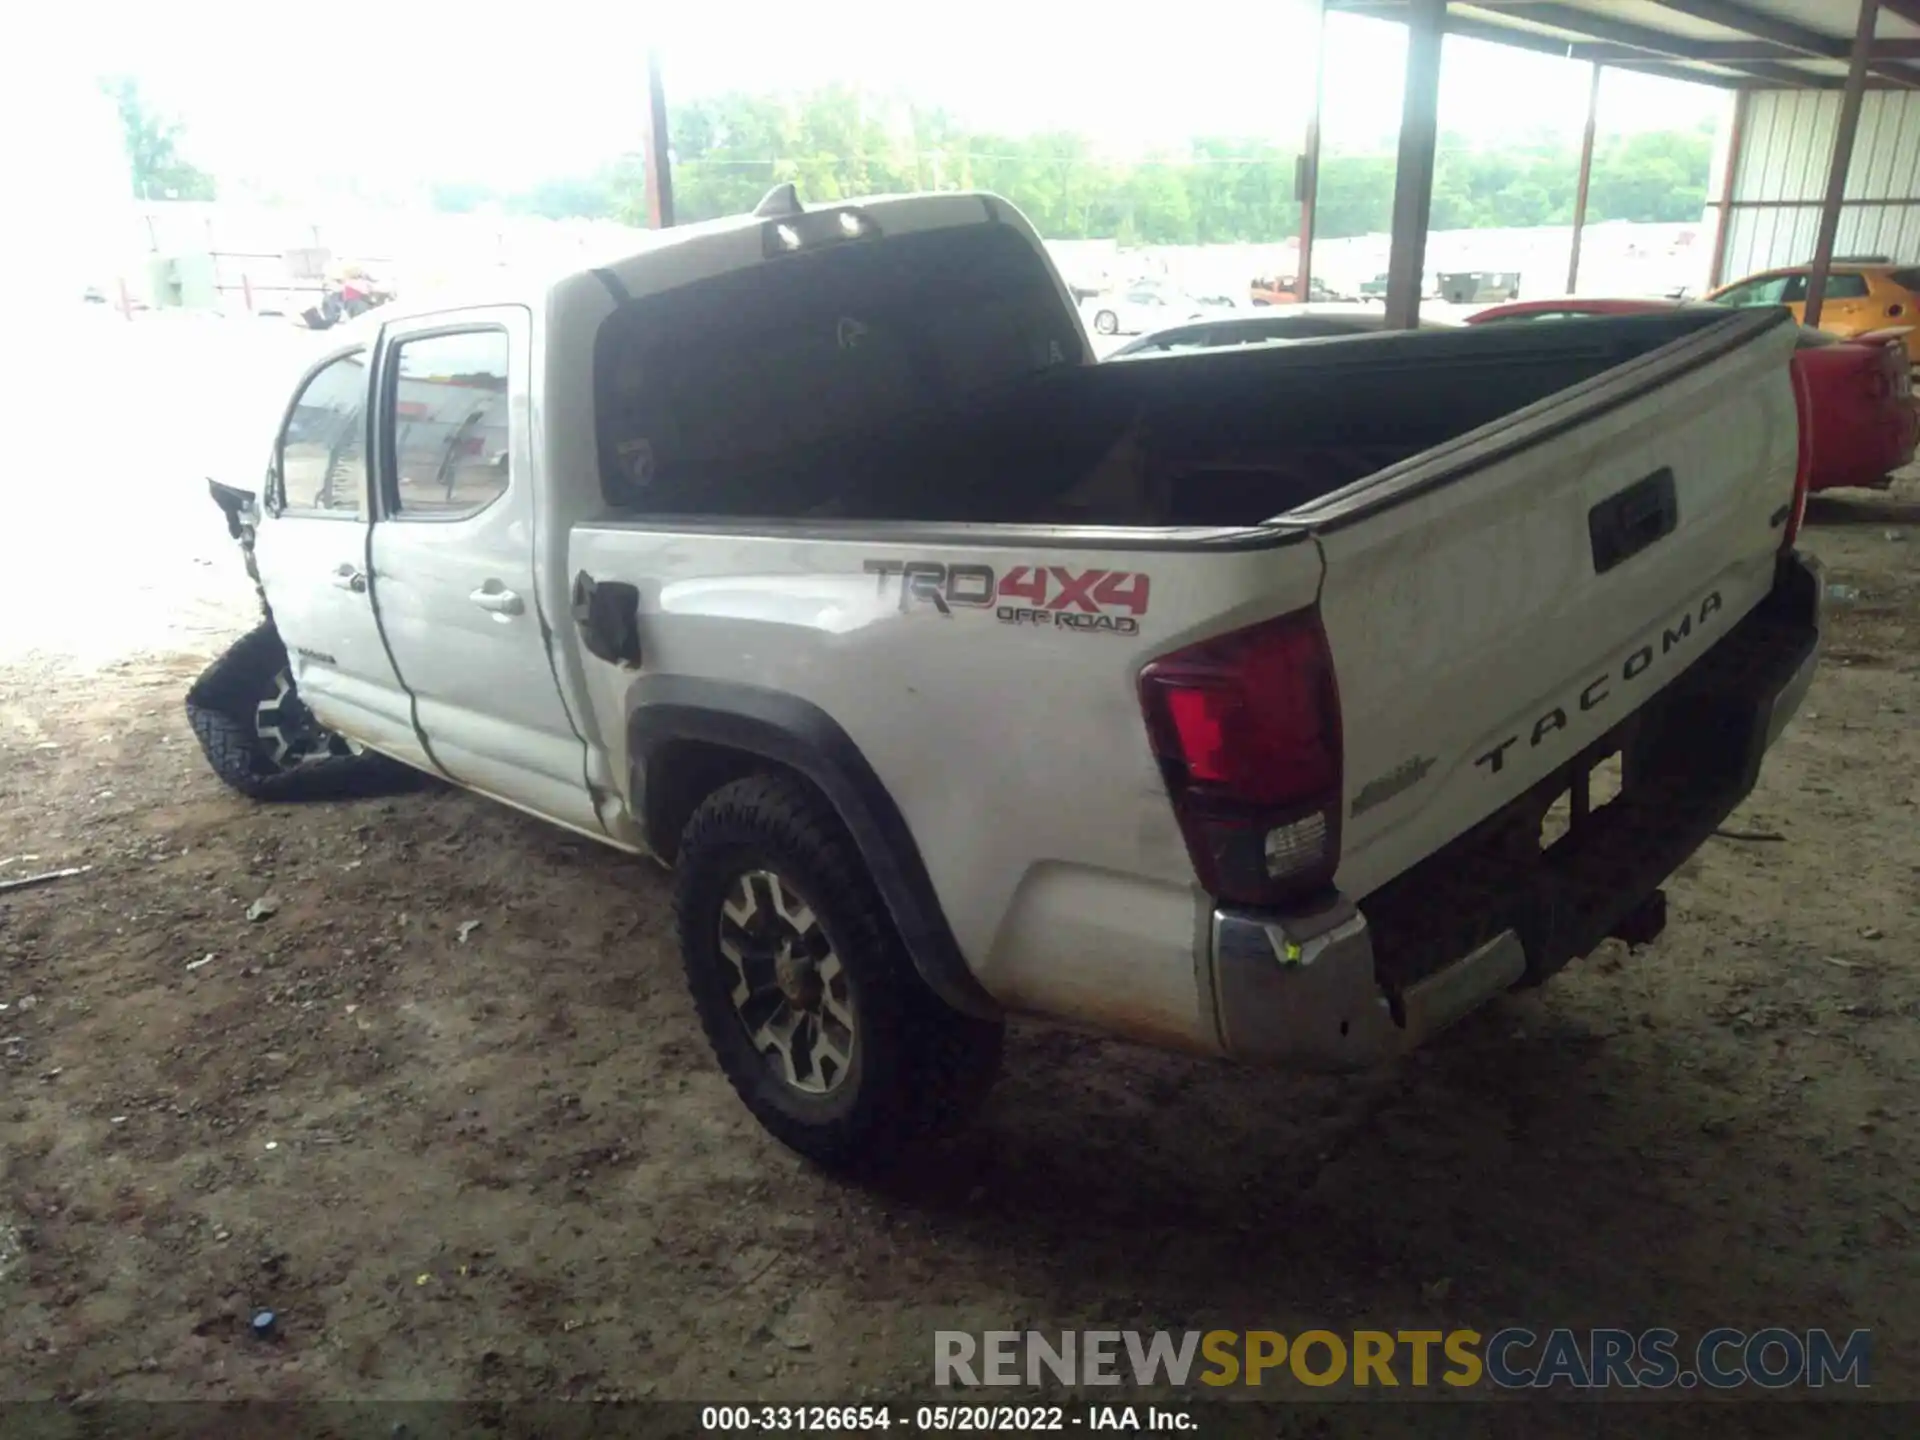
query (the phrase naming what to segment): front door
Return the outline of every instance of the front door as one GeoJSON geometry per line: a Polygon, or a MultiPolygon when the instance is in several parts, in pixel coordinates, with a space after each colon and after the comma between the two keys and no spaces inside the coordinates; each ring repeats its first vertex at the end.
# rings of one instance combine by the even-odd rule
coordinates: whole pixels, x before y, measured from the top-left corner
{"type": "Polygon", "coordinates": [[[585,778],[586,749],[560,690],[548,647],[549,630],[569,617],[544,615],[534,576],[535,490],[529,416],[530,314],[510,305],[388,325],[380,357],[377,510],[372,542],[374,596],[383,632],[434,759],[447,774],[483,793],[592,833],[603,833],[585,778]]]}
{"type": "Polygon", "coordinates": [[[358,348],[334,355],[309,373],[285,419],[277,442],[253,552],[298,693],[320,721],[348,737],[419,766],[429,763],[413,723],[411,706],[381,636],[372,606],[367,571],[370,492],[367,457],[371,410],[367,351],[358,348]]]}

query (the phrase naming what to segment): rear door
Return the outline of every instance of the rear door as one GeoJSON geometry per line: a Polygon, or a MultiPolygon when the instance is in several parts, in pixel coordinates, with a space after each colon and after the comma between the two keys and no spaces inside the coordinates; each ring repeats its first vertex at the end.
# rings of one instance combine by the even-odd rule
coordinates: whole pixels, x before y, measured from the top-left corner
{"type": "MultiPolygon", "coordinates": [[[[1862,273],[1835,271],[1829,275],[1823,297],[1819,328],[1837,335],[1852,335],[1876,328],[1883,323],[1871,298],[1867,277],[1862,273]]],[[[1784,297],[1798,319],[1804,323],[1809,277],[1800,273],[1789,280],[1784,297]]]]}
{"type": "Polygon", "coordinates": [[[1339,884],[1362,896],[1474,824],[1577,755],[1685,669],[1768,592],[1797,471],[1798,429],[1789,364],[1799,331],[1777,312],[1736,315],[1286,517],[1312,525],[1326,561],[1321,606],[1337,674],[1347,789],[1339,884]]]}
{"type": "Polygon", "coordinates": [[[371,602],[367,570],[369,495],[367,463],[370,414],[368,351],[356,348],[330,356],[305,376],[276,438],[264,517],[255,536],[254,557],[300,695],[320,721],[350,737],[417,765],[429,764],[412,721],[411,707],[382,639],[371,602]]]}
{"type": "Polygon", "coordinates": [[[456,780],[495,797],[595,834],[601,830],[585,780],[585,747],[561,694],[548,646],[553,617],[542,615],[533,570],[537,516],[529,404],[530,314],[521,306],[466,310],[387,326],[381,352],[378,425],[378,508],[372,543],[374,593],[382,630],[415,707],[415,717],[437,765],[456,780]]]}

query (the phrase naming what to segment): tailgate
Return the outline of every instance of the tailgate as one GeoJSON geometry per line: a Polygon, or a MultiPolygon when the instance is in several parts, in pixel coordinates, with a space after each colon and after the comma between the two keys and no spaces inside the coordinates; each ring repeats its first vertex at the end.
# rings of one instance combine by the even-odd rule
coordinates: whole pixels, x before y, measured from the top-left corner
{"type": "Polygon", "coordinates": [[[1736,315],[1285,517],[1313,528],[1326,565],[1320,606],[1336,669],[1343,728],[1345,804],[1338,885],[1362,897],[1492,813],[1578,754],[1683,672],[1769,592],[1794,487],[1799,437],[1790,368],[1797,328],[1771,312],[1736,315]]]}

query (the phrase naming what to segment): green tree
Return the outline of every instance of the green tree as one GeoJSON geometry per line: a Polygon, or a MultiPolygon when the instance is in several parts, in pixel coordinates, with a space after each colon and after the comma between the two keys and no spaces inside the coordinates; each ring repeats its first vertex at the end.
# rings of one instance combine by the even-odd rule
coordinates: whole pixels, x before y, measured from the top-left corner
{"type": "Polygon", "coordinates": [[[1596,149],[1589,199],[1589,219],[1673,222],[1699,220],[1705,208],[1712,146],[1712,133],[1704,130],[1644,133],[1610,138],[1596,149]]]}
{"type": "MultiPolygon", "coordinates": [[[[671,115],[676,213],[688,221],[744,212],[776,184],[793,181],[808,202],[825,202],[867,193],[955,188],[986,189],[1007,197],[1050,239],[1106,238],[1153,243],[1273,242],[1299,233],[1292,148],[1263,138],[1199,136],[1181,151],[1128,162],[1103,157],[1086,136],[1065,130],[1020,136],[971,131],[944,111],[870,90],[836,85],[784,95],[727,93],[683,103],[671,115]]],[[[1571,222],[1579,152],[1541,127],[1521,127],[1497,147],[1475,146],[1459,135],[1441,136],[1429,222],[1436,229],[1520,227],[1571,222]]],[[[1607,137],[1596,150],[1588,218],[1669,221],[1697,220],[1704,204],[1713,136],[1703,130],[1607,137]]],[[[637,153],[592,176],[558,178],[521,195],[497,195],[485,186],[443,184],[432,195],[439,209],[468,209],[490,200],[515,213],[600,216],[645,223],[644,168],[637,153]]],[[[1316,229],[1323,239],[1383,232],[1390,226],[1396,155],[1331,151],[1322,158],[1316,229]]]]}
{"type": "Polygon", "coordinates": [[[102,80],[101,88],[115,103],[122,130],[123,147],[129,164],[134,195],[143,200],[211,200],[216,195],[214,178],[180,156],[178,144],[184,130],[180,122],[159,116],[141,95],[137,82],[128,76],[117,76],[102,80]]]}

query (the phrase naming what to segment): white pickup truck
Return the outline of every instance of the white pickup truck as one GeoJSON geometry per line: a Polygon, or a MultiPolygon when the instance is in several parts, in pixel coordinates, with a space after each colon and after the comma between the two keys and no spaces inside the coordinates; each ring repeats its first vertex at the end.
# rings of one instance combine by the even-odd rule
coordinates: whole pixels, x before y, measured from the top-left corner
{"type": "Polygon", "coordinates": [[[1698,312],[1375,336],[1095,364],[1073,304],[1024,218],[992,196],[946,193],[804,208],[785,190],[750,215],[666,232],[618,262],[441,308],[388,307],[343,330],[286,407],[262,489],[213,486],[261,590],[267,621],[197,682],[187,708],[214,768],[241,791],[266,797],[382,783],[399,762],[673,867],[682,958],[713,1051],[748,1107],[780,1140],[828,1164],[867,1165],[965,1117],[995,1075],[1005,1015],[1026,1012],[1191,1052],[1323,1070],[1379,1064],[1502,991],[1539,981],[1612,934],[1640,942],[1660,930],[1664,881],[1744,796],[1815,669],[1823,585],[1793,543],[1805,492],[1787,316],[1698,312]]]}

